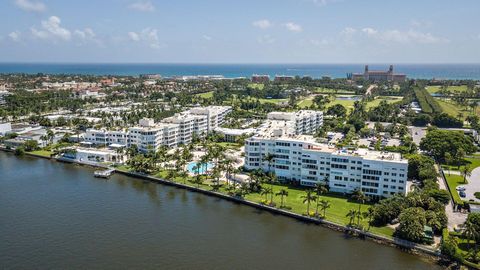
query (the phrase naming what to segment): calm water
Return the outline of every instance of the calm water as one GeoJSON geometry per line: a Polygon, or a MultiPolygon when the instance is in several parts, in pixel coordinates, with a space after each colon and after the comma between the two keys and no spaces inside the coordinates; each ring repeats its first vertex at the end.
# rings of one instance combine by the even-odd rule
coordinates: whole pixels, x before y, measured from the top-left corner
{"type": "Polygon", "coordinates": [[[438,269],[438,267],[399,250],[356,239],[346,239],[342,234],[318,226],[305,224],[288,218],[277,216],[248,207],[190,192],[117,175],[107,181],[94,178],[92,169],[27,157],[21,158],[0,151],[0,269],[213,269],[417,269],[438,269]]]}
{"type": "MultiPolygon", "coordinates": [[[[287,75],[308,75],[317,78],[326,75],[335,78],[345,78],[347,73],[358,72],[363,72],[365,66],[361,64],[45,64],[37,63],[33,64],[21,63],[0,63],[0,73],[26,73],[33,74],[37,73],[56,74],[79,74],[102,75],[128,75],[137,76],[140,74],[157,73],[164,76],[185,75],[222,75],[229,78],[240,77],[249,77],[253,74],[268,74],[273,78],[276,74],[287,75]]],[[[416,78],[429,79],[433,78],[454,79],[480,79],[480,64],[399,64],[395,66],[395,72],[404,73],[410,78],[416,78]]],[[[388,69],[389,64],[375,65],[369,65],[371,70],[375,69],[386,70],[388,69]]]]}

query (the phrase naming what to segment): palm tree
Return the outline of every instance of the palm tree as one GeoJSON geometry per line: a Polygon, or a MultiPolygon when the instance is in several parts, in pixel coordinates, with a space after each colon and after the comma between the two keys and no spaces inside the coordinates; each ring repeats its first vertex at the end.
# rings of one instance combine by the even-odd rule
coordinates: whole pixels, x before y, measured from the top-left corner
{"type": "Polygon", "coordinates": [[[331,207],[331,205],[330,201],[326,200],[322,200],[324,199],[320,200],[320,208],[323,212],[323,218],[327,217],[326,216],[326,210],[331,207]]]}
{"type": "Polygon", "coordinates": [[[350,209],[348,213],[347,212],[346,217],[350,218],[349,223],[349,225],[352,225],[353,224],[355,219],[357,216],[357,210],[353,209],[350,209]]]}
{"type": "Polygon", "coordinates": [[[478,238],[480,234],[475,227],[476,227],[474,223],[467,219],[467,220],[464,224],[465,230],[464,228],[463,235],[467,240],[467,243],[470,248],[470,240],[474,240],[478,238]]]}
{"type": "MultiPolygon", "coordinates": [[[[361,206],[366,200],[367,202],[368,198],[360,189],[357,189],[353,192],[352,197],[352,198],[358,202],[359,202],[359,204],[358,213],[361,213],[361,206]]],[[[360,214],[358,214],[358,224],[359,226],[360,220],[360,214]]]]}
{"type": "Polygon", "coordinates": [[[269,202],[268,201],[268,195],[271,193],[273,193],[273,191],[271,187],[263,187],[260,193],[260,194],[265,196],[265,201],[269,202]]]}
{"type": "Polygon", "coordinates": [[[467,181],[467,177],[470,177],[472,172],[472,170],[470,166],[468,165],[466,165],[462,167],[461,172],[462,175],[464,179],[464,183],[468,182],[467,181]]]}
{"type": "Polygon", "coordinates": [[[327,185],[323,183],[317,183],[315,186],[315,190],[317,195],[319,195],[319,196],[327,193],[328,191],[327,185]]]}
{"type": "Polygon", "coordinates": [[[275,156],[272,154],[268,153],[267,155],[263,157],[263,161],[267,161],[268,163],[268,172],[270,172],[272,163],[274,162],[275,156]]]}
{"type": "Polygon", "coordinates": [[[288,197],[288,191],[284,189],[282,189],[274,195],[279,196],[281,196],[281,203],[280,208],[283,208],[284,206],[284,197],[288,197]]]}
{"type": "Polygon", "coordinates": [[[301,196],[302,199],[304,204],[307,203],[307,216],[310,216],[310,206],[311,202],[313,202],[317,200],[317,195],[316,197],[312,191],[313,190],[305,190],[306,194],[301,196]]]}
{"type": "Polygon", "coordinates": [[[373,207],[369,207],[366,211],[362,213],[363,217],[368,219],[368,229],[366,230],[369,230],[371,225],[372,220],[374,215],[374,211],[373,207]]]}

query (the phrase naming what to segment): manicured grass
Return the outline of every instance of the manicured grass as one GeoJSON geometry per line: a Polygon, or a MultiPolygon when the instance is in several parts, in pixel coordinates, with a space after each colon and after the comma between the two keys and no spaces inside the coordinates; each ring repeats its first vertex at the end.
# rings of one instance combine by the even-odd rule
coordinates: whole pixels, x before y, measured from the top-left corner
{"type": "MultiPolygon", "coordinates": [[[[468,165],[469,165],[472,170],[478,167],[480,167],[480,155],[473,155],[472,157],[468,157],[464,159],[464,163],[468,165]]],[[[462,167],[464,167],[464,165],[460,166],[460,170],[459,168],[458,166],[450,165],[442,165],[442,168],[448,170],[459,170],[461,171],[462,167]]]]}
{"type": "MultiPolygon", "coordinates": [[[[330,201],[331,207],[326,212],[326,219],[330,221],[345,225],[349,223],[349,219],[346,215],[350,209],[358,209],[358,204],[354,202],[350,201],[346,198],[328,194],[319,197],[322,199],[330,201]]],[[[283,189],[288,190],[288,197],[285,197],[285,205],[292,208],[288,210],[298,214],[306,214],[307,204],[304,204],[302,196],[306,195],[304,189],[280,185],[273,185],[274,194],[283,189]]],[[[375,227],[371,226],[370,231],[376,233],[391,237],[393,234],[393,229],[389,227],[375,227]]],[[[245,196],[245,199],[259,203],[265,200],[265,196],[263,196],[258,193],[250,193],[245,196]]],[[[274,196],[273,199],[277,206],[280,206],[281,199],[280,196],[274,196]]],[[[310,207],[310,212],[315,211],[316,206],[314,201],[310,207]]],[[[367,220],[361,221],[361,223],[365,228],[368,227],[367,220]]],[[[368,205],[362,205],[362,211],[366,211],[368,205]]],[[[268,195],[268,200],[270,200],[270,195],[268,195]]]]}
{"type": "Polygon", "coordinates": [[[287,99],[259,99],[259,102],[263,104],[266,103],[270,103],[277,104],[287,101],[287,99]]]}
{"type": "Polygon", "coordinates": [[[213,96],[213,91],[209,91],[211,92],[199,93],[201,94],[196,94],[196,96],[204,98],[212,98],[213,96]]]}
{"type": "Polygon", "coordinates": [[[297,106],[302,109],[307,108],[309,108],[313,103],[313,101],[311,97],[307,97],[309,98],[304,99],[301,101],[297,103],[297,106]]]}
{"type": "Polygon", "coordinates": [[[448,187],[452,195],[453,199],[456,204],[463,204],[463,200],[460,197],[456,189],[457,186],[465,184],[463,177],[460,175],[456,175],[450,174],[452,175],[445,174],[446,179],[447,181],[448,187]]]}
{"type": "Polygon", "coordinates": [[[336,99],[330,102],[326,105],[327,108],[331,107],[337,104],[338,104],[342,105],[348,109],[354,108],[353,107],[355,100],[348,100],[340,99],[336,99]]]}
{"type": "Polygon", "coordinates": [[[341,89],[333,89],[320,87],[316,87],[314,91],[315,93],[330,94],[336,94],[334,93],[341,94],[354,94],[354,91],[352,91],[341,89]]]}
{"type": "Polygon", "coordinates": [[[454,117],[457,117],[459,113],[463,113],[464,115],[469,114],[457,104],[450,103],[445,101],[445,100],[439,98],[435,98],[442,109],[443,111],[444,112],[454,117]]]}
{"type": "MultiPolygon", "coordinates": [[[[454,92],[464,92],[468,89],[466,85],[463,85],[459,86],[449,86],[448,89],[449,91],[454,92]]],[[[430,94],[435,93],[439,92],[439,91],[441,87],[439,86],[427,86],[426,89],[430,94]]]]}
{"type": "Polygon", "coordinates": [[[45,150],[39,150],[35,151],[28,152],[29,154],[38,155],[36,156],[50,157],[53,152],[45,150]]]}
{"type": "Polygon", "coordinates": [[[255,89],[262,90],[264,89],[264,84],[260,83],[252,83],[248,84],[248,86],[255,89]]]}
{"type": "Polygon", "coordinates": [[[394,96],[381,96],[367,103],[367,109],[374,108],[372,107],[377,107],[380,103],[380,102],[384,100],[388,102],[389,104],[401,101],[403,98],[404,97],[394,96]]]}

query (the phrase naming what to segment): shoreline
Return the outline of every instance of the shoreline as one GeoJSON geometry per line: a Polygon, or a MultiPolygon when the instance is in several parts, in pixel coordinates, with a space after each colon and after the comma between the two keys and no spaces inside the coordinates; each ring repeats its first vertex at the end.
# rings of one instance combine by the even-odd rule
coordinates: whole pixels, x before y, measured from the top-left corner
{"type": "MultiPolygon", "coordinates": [[[[396,238],[391,239],[387,237],[365,231],[360,230],[327,220],[314,218],[295,213],[244,199],[240,197],[236,197],[218,192],[195,187],[180,183],[170,181],[153,176],[132,172],[115,169],[115,172],[127,176],[138,179],[146,180],[154,183],[161,184],[203,194],[212,197],[220,198],[230,202],[252,207],[257,209],[266,211],[274,215],[279,215],[295,219],[299,221],[311,224],[319,225],[325,228],[346,234],[351,237],[355,237],[359,239],[372,241],[378,244],[398,248],[405,252],[425,258],[437,264],[443,261],[449,261],[441,254],[439,249],[436,250],[420,246],[415,243],[409,241],[396,238]]],[[[62,158],[57,158],[38,155],[26,152],[24,156],[47,159],[51,161],[55,161],[59,162],[104,169],[109,167],[101,164],[85,163],[62,158]]],[[[10,149],[0,148],[4,152],[12,153],[15,151],[10,149]]]]}

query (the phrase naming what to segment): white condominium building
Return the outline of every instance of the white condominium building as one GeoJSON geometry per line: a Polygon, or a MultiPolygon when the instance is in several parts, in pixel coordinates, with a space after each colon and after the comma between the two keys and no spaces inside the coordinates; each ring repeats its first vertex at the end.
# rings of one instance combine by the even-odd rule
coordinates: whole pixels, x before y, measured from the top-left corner
{"type": "Polygon", "coordinates": [[[311,134],[315,133],[317,129],[323,125],[323,114],[321,111],[307,110],[301,110],[296,112],[274,112],[268,113],[267,118],[268,120],[277,121],[285,121],[289,127],[293,129],[294,134],[311,134]]]}
{"type": "Polygon", "coordinates": [[[406,194],[408,162],[397,153],[371,151],[367,149],[349,150],[339,150],[329,145],[317,143],[312,136],[302,135],[281,135],[282,131],[277,133],[273,129],[273,132],[260,134],[247,139],[245,143],[245,168],[250,170],[257,169],[274,172],[279,180],[297,182],[305,186],[313,186],[318,183],[328,184],[331,192],[350,193],[357,189],[361,189],[366,195],[387,197],[397,193],[406,194]],[[273,155],[273,159],[269,162],[264,158],[273,155]]]}
{"type": "Polygon", "coordinates": [[[213,130],[224,122],[225,115],[231,111],[231,106],[208,106],[210,107],[194,108],[165,119],[161,123],[156,123],[151,119],[141,119],[138,126],[128,128],[120,130],[109,130],[103,129],[99,130],[93,129],[87,129],[85,137],[85,141],[97,144],[102,144],[107,145],[114,144],[118,144],[127,146],[136,145],[140,151],[157,150],[163,145],[170,147],[175,147],[180,144],[187,144],[191,142],[193,134],[203,136],[208,132],[213,130]]]}

